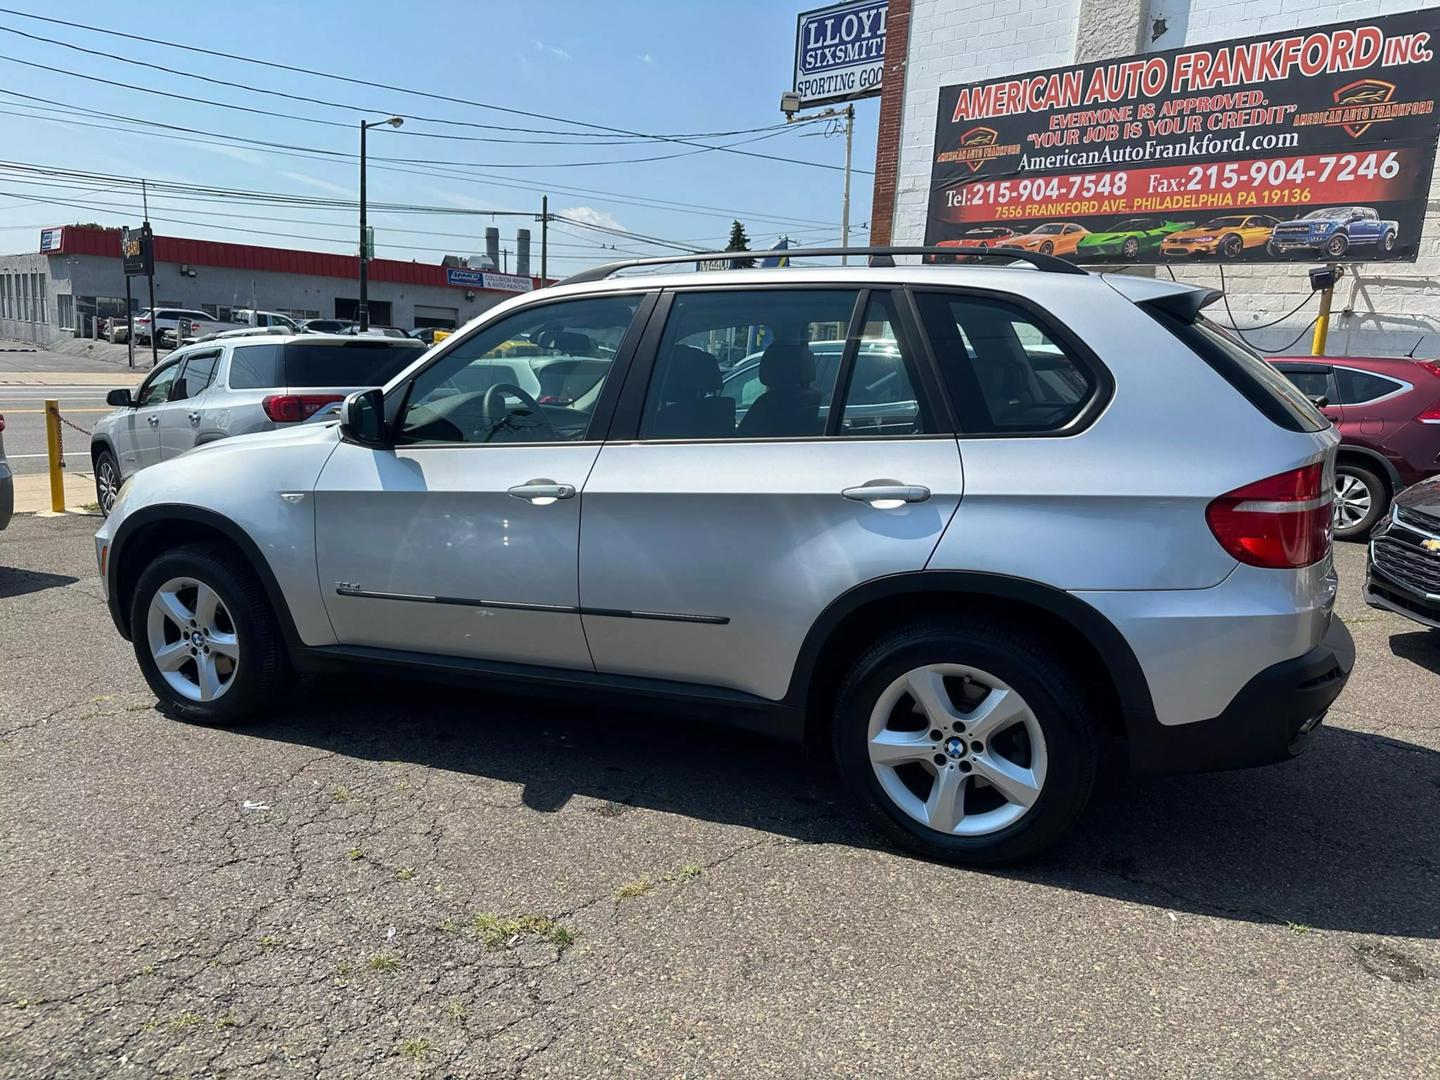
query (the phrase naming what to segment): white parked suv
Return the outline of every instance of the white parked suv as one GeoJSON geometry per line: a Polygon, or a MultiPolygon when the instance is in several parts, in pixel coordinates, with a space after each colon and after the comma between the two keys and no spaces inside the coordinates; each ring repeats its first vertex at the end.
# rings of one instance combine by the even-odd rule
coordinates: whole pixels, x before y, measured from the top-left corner
{"type": "Polygon", "coordinates": [[[150,372],[137,390],[113,389],[105,400],[117,410],[101,419],[92,430],[91,454],[100,509],[108,515],[124,479],[149,466],[218,439],[299,424],[316,411],[355,390],[386,383],[424,350],[422,343],[307,334],[223,339],[193,345],[171,353],[150,372]]]}
{"type": "Polygon", "coordinates": [[[1022,859],[1058,839],[1076,822],[1090,794],[1100,735],[1121,735],[1138,770],[1204,770],[1284,761],[1304,745],[1349,677],[1354,647],[1332,609],[1336,586],[1330,553],[1335,431],[1296,388],[1200,313],[1215,291],[1119,274],[1092,275],[1044,254],[989,252],[1029,266],[894,266],[894,257],[932,249],[874,249],[869,266],[619,276],[608,266],[497,306],[379,388],[350,396],[337,420],[222,441],[141,472],[126,484],[95,542],[114,620],[164,707],[186,721],[227,724],[263,718],[297,671],[378,670],[664,706],[682,724],[717,715],[790,737],[828,740],[846,785],[890,837],[922,853],[979,865],[1022,859]],[[758,394],[727,397],[718,357],[758,352],[758,394]],[[843,341],[837,363],[818,358],[812,343],[843,341]]]}

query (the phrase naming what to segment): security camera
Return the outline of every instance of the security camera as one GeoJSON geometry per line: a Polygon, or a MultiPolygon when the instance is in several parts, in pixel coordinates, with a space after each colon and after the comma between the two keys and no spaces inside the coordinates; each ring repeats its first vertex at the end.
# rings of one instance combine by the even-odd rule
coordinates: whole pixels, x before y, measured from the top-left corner
{"type": "Polygon", "coordinates": [[[801,109],[801,101],[799,93],[793,92],[788,92],[782,93],[780,101],[780,110],[788,117],[795,115],[801,109]]]}

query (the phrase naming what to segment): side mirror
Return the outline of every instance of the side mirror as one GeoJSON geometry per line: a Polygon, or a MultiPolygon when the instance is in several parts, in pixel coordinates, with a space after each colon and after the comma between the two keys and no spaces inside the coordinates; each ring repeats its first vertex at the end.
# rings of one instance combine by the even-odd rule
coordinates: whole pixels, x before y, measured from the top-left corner
{"type": "Polygon", "coordinates": [[[340,429],[343,438],[364,445],[380,447],[386,445],[383,392],[378,387],[367,390],[353,392],[342,403],[340,429]]]}
{"type": "Polygon", "coordinates": [[[130,390],[122,388],[109,391],[106,397],[106,404],[113,407],[133,407],[134,403],[130,390]]]}
{"type": "Polygon", "coordinates": [[[1322,409],[1326,407],[1330,404],[1328,397],[1324,395],[1311,395],[1310,400],[1317,409],[1322,409]]]}

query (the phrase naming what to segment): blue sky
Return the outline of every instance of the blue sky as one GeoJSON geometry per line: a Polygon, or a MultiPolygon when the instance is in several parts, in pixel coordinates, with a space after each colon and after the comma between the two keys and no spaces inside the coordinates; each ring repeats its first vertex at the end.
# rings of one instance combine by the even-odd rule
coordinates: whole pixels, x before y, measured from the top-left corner
{"type": "MultiPolygon", "coordinates": [[[[679,134],[759,128],[779,123],[778,94],[789,87],[796,12],[815,4],[749,0],[620,0],[616,2],[376,2],[122,3],[75,0],[63,6],[0,0],[14,9],[364,79],[646,133],[679,134]]],[[[403,115],[571,131],[585,129],[214,58],[0,13],[0,27],[101,51],[100,57],[1,31],[0,90],[178,126],[210,146],[138,134],[113,120],[64,114],[98,128],[46,121],[35,111],[46,106],[0,93],[0,155],[5,161],[241,189],[352,199],[358,193],[355,162],[306,156],[313,151],[356,152],[358,111],[317,104],[320,99],[403,115]],[[346,128],[232,111],[78,79],[69,73],[335,122],[346,128]],[[303,97],[295,101],[135,67],[118,56],[303,97]],[[224,135],[288,144],[299,157],[227,141],[224,135]]],[[[552,212],[667,240],[722,247],[732,215],[745,222],[754,247],[768,247],[783,233],[807,242],[839,242],[842,172],[712,152],[653,162],[580,167],[562,163],[686,154],[692,147],[674,144],[543,146],[429,138],[414,133],[529,139],[555,136],[432,124],[412,119],[398,133],[385,128],[370,134],[369,201],[445,208],[534,210],[547,189],[552,212]],[[383,157],[461,162],[486,168],[381,163],[383,157]],[[685,209],[635,204],[654,200],[691,204],[685,209]]],[[[151,218],[160,233],[326,251],[354,251],[354,211],[190,201],[160,195],[151,200],[151,218]]],[[[39,225],[72,222],[139,223],[138,200],[128,188],[98,181],[61,186],[0,168],[0,252],[36,251],[39,225]],[[40,198],[90,205],[58,207],[40,198]]],[[[479,252],[485,226],[499,225],[504,245],[512,246],[517,219],[372,212],[379,256],[433,262],[442,254],[479,252]]],[[[637,252],[665,250],[563,225],[552,226],[552,272],[618,257],[600,242],[637,252]]],[[[843,163],[843,137],[824,137],[822,124],[787,130],[742,148],[836,166],[843,163]]],[[[858,103],[852,226],[868,223],[878,99],[858,103]]],[[[769,132],[704,139],[729,144],[769,132]]],[[[852,243],[865,243],[864,229],[852,231],[852,243]]]]}

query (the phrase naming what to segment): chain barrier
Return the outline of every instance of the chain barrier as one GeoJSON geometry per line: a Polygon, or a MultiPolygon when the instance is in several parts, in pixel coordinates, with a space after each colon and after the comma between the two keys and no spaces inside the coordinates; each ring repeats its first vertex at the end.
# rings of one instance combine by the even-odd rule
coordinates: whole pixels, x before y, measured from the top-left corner
{"type": "MultiPolygon", "coordinates": [[[[91,430],[83,427],[67,419],[57,408],[56,415],[61,425],[72,428],[88,438],[92,434],[91,430]]],[[[57,430],[57,441],[59,452],[59,468],[63,470],[66,466],[66,461],[63,440],[63,428],[57,430]]]]}

